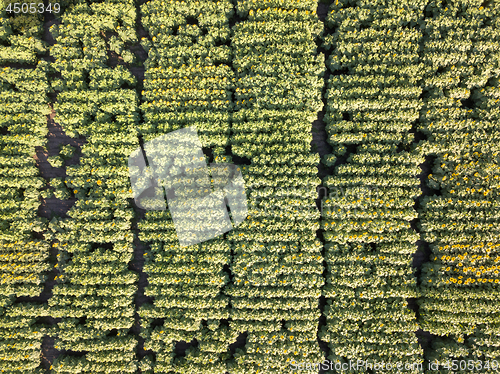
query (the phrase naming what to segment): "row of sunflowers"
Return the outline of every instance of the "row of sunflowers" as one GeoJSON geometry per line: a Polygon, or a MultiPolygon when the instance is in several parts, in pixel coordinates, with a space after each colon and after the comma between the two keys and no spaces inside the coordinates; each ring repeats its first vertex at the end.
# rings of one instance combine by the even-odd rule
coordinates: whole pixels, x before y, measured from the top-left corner
{"type": "Polygon", "coordinates": [[[49,258],[50,243],[40,234],[47,229],[46,219],[38,216],[41,194],[47,183],[40,175],[36,159],[36,148],[46,145],[46,116],[50,111],[47,94],[50,89],[47,76],[47,66],[45,62],[39,62],[35,68],[16,68],[6,67],[0,70],[1,103],[0,108],[0,184],[1,188],[0,199],[0,343],[1,347],[0,370],[15,373],[21,373],[39,368],[42,339],[47,331],[37,320],[44,312],[39,304],[19,300],[20,297],[34,297],[41,294],[50,269],[49,258]]]}
{"type": "Polygon", "coordinates": [[[429,262],[422,267],[420,310],[420,327],[437,336],[426,359],[436,361],[446,367],[452,359],[477,363],[482,360],[485,372],[491,372],[495,361],[500,362],[500,315],[498,310],[500,246],[498,207],[500,168],[498,133],[498,123],[500,116],[498,109],[500,68],[498,54],[500,43],[498,4],[475,1],[454,0],[434,9],[424,28],[423,61],[427,67],[423,82],[425,90],[419,128],[428,138],[424,148],[432,158],[432,170],[425,183],[437,193],[423,200],[419,214],[421,235],[430,245],[429,262]]]}
{"type": "Polygon", "coordinates": [[[413,145],[414,135],[410,131],[420,112],[422,88],[417,85],[425,70],[419,59],[419,47],[423,33],[413,26],[422,18],[426,1],[412,0],[395,3],[380,0],[376,5],[363,1],[339,0],[332,4],[326,20],[327,27],[336,31],[324,36],[324,46],[331,51],[327,63],[332,73],[329,79],[326,93],[327,103],[325,118],[328,140],[333,148],[333,153],[325,157],[324,163],[334,167],[332,175],[323,180],[327,193],[323,200],[322,219],[325,241],[327,272],[324,294],[327,298],[327,305],[325,309],[326,325],[321,328],[319,338],[328,343],[330,361],[339,364],[360,359],[373,365],[382,363],[394,365],[383,372],[398,372],[397,364],[409,365],[411,373],[417,373],[419,369],[410,365],[423,363],[423,352],[414,332],[418,329],[415,313],[410,309],[407,300],[418,295],[411,255],[417,250],[416,243],[419,237],[410,224],[418,215],[414,208],[416,198],[421,192],[417,176],[424,158],[413,145]]]}
{"type": "MultiPolygon", "coordinates": [[[[201,162],[231,162],[225,151],[229,143],[230,123],[233,105],[234,73],[230,65],[232,51],[228,45],[230,34],[230,20],[234,13],[233,4],[228,0],[217,1],[201,0],[196,2],[151,0],[140,6],[142,23],[149,36],[140,42],[149,55],[145,62],[141,109],[143,120],[138,130],[145,144],[161,135],[186,128],[195,128],[202,147],[206,150],[201,162]]],[[[138,313],[141,319],[141,329],[146,355],[141,361],[142,373],[199,373],[222,374],[227,371],[226,362],[229,357],[229,345],[237,340],[227,323],[230,313],[230,299],[222,291],[230,280],[227,267],[231,260],[230,246],[221,236],[199,243],[181,247],[176,229],[188,219],[187,215],[178,218],[175,227],[169,205],[166,210],[148,211],[138,223],[139,239],[150,246],[144,256],[144,272],[149,280],[144,292],[152,302],[139,307],[138,313]],[[185,342],[185,355],[178,354],[178,342],[185,342]]],[[[196,216],[211,219],[211,208],[208,204],[197,209],[196,216]]],[[[186,234],[195,234],[199,227],[188,224],[186,234]]],[[[181,155],[181,146],[173,152],[181,155]]],[[[191,192],[187,191],[183,198],[189,198],[191,192]]]]}
{"type": "Polygon", "coordinates": [[[128,44],[138,41],[135,29],[136,9],[133,0],[115,0],[105,2],[70,2],[64,10],[59,23],[52,26],[50,30],[56,42],[49,51],[55,60],[52,66],[57,74],[52,80],[52,87],[57,93],[55,122],[59,123],[69,137],[85,139],[77,164],[65,165],[66,178],[51,182],[67,189],[63,198],[73,197],[77,200],[64,217],[55,218],[50,223],[48,232],[57,250],[57,273],[46,313],[58,321],[48,333],[54,340],[54,348],[60,352],[50,366],[53,373],[135,373],[139,369],[136,354],[138,338],[129,332],[135,321],[134,297],[137,291],[138,274],[129,269],[134,249],[132,224],[135,214],[131,204],[132,191],[128,176],[127,163],[129,154],[140,145],[136,127],[139,119],[138,96],[135,89],[136,79],[123,65],[113,67],[109,58],[112,51],[122,52],[118,61],[130,62],[128,44]]]}
{"type": "Polygon", "coordinates": [[[228,363],[228,371],[232,373],[256,373],[289,372],[296,362],[321,362],[325,358],[317,340],[318,326],[317,322],[321,314],[318,301],[324,281],[322,276],[324,269],[321,243],[315,235],[319,225],[319,214],[316,204],[316,188],[320,183],[317,173],[318,156],[311,151],[311,125],[322,108],[321,91],[323,85],[324,57],[317,51],[316,38],[321,34],[322,26],[315,13],[317,1],[288,1],[244,0],[237,2],[236,10],[241,20],[233,28],[231,43],[234,52],[233,65],[236,69],[235,92],[231,144],[234,155],[248,158],[250,165],[242,168],[248,192],[249,216],[241,225],[228,234],[233,252],[231,268],[233,279],[227,291],[231,297],[231,328],[241,333],[247,332],[245,346],[236,350],[233,361],[228,363]]]}
{"type": "MultiPolygon", "coordinates": [[[[1,269],[0,292],[0,324],[2,352],[0,363],[0,370],[15,373],[22,373],[39,368],[42,339],[47,331],[38,321],[38,317],[45,314],[39,303],[19,302],[18,297],[34,297],[41,294],[51,266],[49,262],[49,244],[40,234],[47,229],[47,221],[37,215],[41,196],[46,185],[37,167],[36,147],[43,147],[46,143],[45,135],[47,134],[46,117],[50,112],[47,94],[50,90],[48,79],[48,64],[37,56],[47,51],[47,45],[42,40],[43,27],[41,22],[43,15],[38,13],[14,14],[7,11],[8,1],[2,1],[0,12],[0,64],[15,64],[16,67],[4,67],[0,72],[1,101],[0,118],[1,138],[0,185],[2,190],[0,200],[0,265],[1,269]]],[[[34,1],[35,5],[44,8],[43,1],[34,1]]]]}

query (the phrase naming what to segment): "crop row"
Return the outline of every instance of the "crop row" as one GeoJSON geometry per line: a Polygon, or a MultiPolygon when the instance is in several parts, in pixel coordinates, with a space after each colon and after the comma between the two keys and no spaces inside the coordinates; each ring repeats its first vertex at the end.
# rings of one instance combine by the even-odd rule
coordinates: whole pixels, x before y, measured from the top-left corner
{"type": "MultiPolygon", "coordinates": [[[[152,0],[141,6],[142,22],[150,37],[142,39],[142,45],[148,53],[145,70],[142,110],[143,122],[138,129],[145,143],[146,155],[155,150],[146,143],[164,134],[186,128],[195,128],[203,148],[210,149],[211,156],[201,156],[201,162],[230,162],[230,158],[225,155],[229,137],[231,111],[233,106],[232,93],[234,85],[234,73],[230,66],[231,49],[227,45],[230,35],[229,21],[234,11],[230,0],[216,1],[205,0],[194,2],[152,0]]],[[[220,237],[181,248],[178,238],[179,222],[175,226],[168,208],[163,211],[148,211],[138,224],[140,240],[149,244],[150,248],[144,255],[145,262],[143,270],[149,279],[144,294],[153,300],[139,309],[145,350],[153,353],[142,360],[142,371],[148,373],[180,372],[225,373],[230,344],[237,340],[226,322],[230,315],[229,297],[221,291],[229,281],[227,266],[231,260],[229,244],[220,237]],[[188,342],[185,357],[179,357],[176,353],[178,341],[188,342]]],[[[180,146],[163,150],[161,157],[181,157],[194,151],[189,147],[180,146]]],[[[186,227],[182,234],[200,236],[200,221],[186,227]]],[[[208,206],[197,209],[196,216],[212,220],[208,206]]]]}
{"type": "Polygon", "coordinates": [[[417,249],[415,244],[419,237],[410,224],[417,216],[414,199],[420,194],[418,175],[424,158],[412,144],[414,135],[410,133],[414,121],[418,118],[422,103],[419,97],[423,91],[416,83],[422,79],[423,69],[418,50],[423,33],[417,28],[408,27],[423,18],[424,1],[404,1],[398,5],[383,1],[374,4],[361,1],[336,1],[330,8],[326,24],[336,32],[326,36],[324,46],[332,51],[327,63],[333,74],[329,79],[326,92],[327,104],[325,118],[328,140],[334,151],[322,160],[326,165],[335,167],[333,174],[323,180],[328,193],[323,200],[322,228],[325,229],[327,273],[324,295],[328,298],[325,310],[326,324],[320,331],[320,339],[329,343],[331,361],[340,363],[361,359],[370,363],[392,363],[396,372],[396,362],[413,364],[422,362],[422,350],[414,333],[418,328],[414,314],[406,300],[418,296],[416,282],[411,262],[411,255],[417,249]],[[337,159],[346,160],[345,164],[337,165],[337,159]]]}
{"type": "Polygon", "coordinates": [[[315,15],[316,1],[237,1],[237,12],[241,20],[234,26],[231,42],[234,52],[233,65],[236,69],[235,91],[231,143],[232,152],[237,156],[247,158],[251,164],[242,168],[248,190],[249,217],[241,225],[228,234],[233,250],[231,269],[234,281],[228,288],[232,307],[230,327],[240,333],[248,332],[245,347],[236,350],[235,360],[227,366],[230,373],[260,373],[289,371],[293,362],[318,362],[324,359],[317,340],[317,321],[320,315],[318,302],[323,282],[323,269],[321,247],[315,232],[319,227],[315,196],[316,186],[320,183],[315,166],[319,160],[311,151],[311,123],[322,108],[321,91],[323,84],[323,54],[317,54],[315,40],[323,28],[315,15]]]}
{"type": "Polygon", "coordinates": [[[66,197],[77,197],[76,203],[70,208],[65,217],[53,220],[50,225],[54,248],[58,249],[56,282],[49,302],[48,314],[59,321],[49,334],[55,337],[55,348],[61,352],[51,367],[53,373],[72,373],[79,372],[136,373],[138,365],[136,354],[137,338],[128,333],[135,321],[134,295],[137,291],[138,276],[128,268],[133,256],[133,234],[131,227],[134,214],[130,201],[131,187],[126,169],[129,154],[140,145],[136,129],[138,118],[138,100],[136,90],[124,87],[135,86],[135,79],[124,66],[110,67],[107,51],[138,39],[135,34],[135,7],[132,1],[117,0],[110,2],[75,3],[67,8],[61,18],[61,23],[50,28],[57,41],[51,49],[51,54],[55,59],[53,66],[62,78],[53,80],[53,87],[57,90],[56,115],[55,119],[70,137],[85,137],[86,142],[81,148],[80,162],[76,165],[66,165],[66,178],[55,188],[66,189],[66,197]],[[77,355],[65,353],[68,351],[82,353],[77,355]]]}
{"type": "Polygon", "coordinates": [[[42,291],[50,269],[49,258],[49,242],[40,238],[40,233],[47,229],[46,219],[37,216],[41,193],[46,183],[40,176],[36,163],[36,146],[45,146],[46,124],[46,115],[51,111],[46,102],[49,89],[47,77],[47,65],[41,62],[33,69],[3,68],[0,72],[1,97],[0,114],[0,154],[0,182],[1,186],[0,203],[0,370],[12,373],[23,373],[27,370],[35,370],[40,364],[42,338],[46,333],[46,329],[37,322],[37,318],[45,313],[39,305],[26,302],[19,302],[16,298],[38,296],[42,291]]]}
{"type": "Polygon", "coordinates": [[[423,82],[426,92],[419,123],[420,129],[429,138],[425,145],[426,153],[432,155],[432,172],[426,181],[429,187],[440,192],[423,200],[419,216],[422,238],[430,243],[430,261],[423,266],[420,305],[420,324],[423,329],[437,336],[427,359],[445,363],[448,359],[489,361],[500,358],[500,315],[497,306],[498,302],[500,239],[498,232],[499,219],[496,206],[499,201],[498,180],[500,172],[498,139],[498,94],[500,73],[498,55],[500,36],[498,29],[499,18],[494,4],[485,5],[472,1],[450,1],[446,6],[433,9],[432,17],[426,20],[422,62],[427,66],[423,82]]]}
{"type": "Polygon", "coordinates": [[[39,317],[46,314],[44,308],[39,304],[18,299],[40,296],[50,270],[49,257],[50,244],[41,235],[47,228],[47,221],[37,215],[46,182],[40,175],[37,165],[36,148],[45,146],[47,130],[46,121],[50,111],[47,94],[50,89],[47,75],[49,71],[47,63],[39,60],[37,55],[46,51],[46,46],[41,40],[42,31],[41,16],[37,14],[29,14],[12,17],[5,11],[6,2],[2,2],[0,17],[0,64],[5,65],[15,64],[16,67],[5,67],[0,70],[1,103],[0,108],[0,219],[0,370],[15,373],[35,372],[40,367],[42,340],[48,330],[39,323],[39,317]]]}

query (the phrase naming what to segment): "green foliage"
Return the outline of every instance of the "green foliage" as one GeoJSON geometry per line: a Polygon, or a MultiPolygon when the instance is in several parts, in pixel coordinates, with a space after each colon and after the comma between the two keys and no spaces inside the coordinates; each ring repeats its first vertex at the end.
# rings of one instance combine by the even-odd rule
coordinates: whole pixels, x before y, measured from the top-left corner
{"type": "Polygon", "coordinates": [[[423,2],[406,1],[397,5],[382,0],[376,4],[360,1],[332,3],[326,25],[336,28],[336,32],[325,37],[324,46],[332,51],[327,63],[330,69],[340,73],[330,76],[326,95],[327,107],[325,118],[328,140],[333,148],[333,154],[325,157],[323,162],[330,167],[335,161],[335,156],[345,156],[349,144],[352,150],[345,163],[337,166],[333,176],[325,177],[324,184],[329,190],[322,203],[324,237],[326,241],[327,283],[324,294],[329,298],[326,310],[327,323],[320,333],[320,338],[328,342],[332,352],[330,359],[335,362],[360,359],[369,362],[422,362],[423,353],[414,334],[418,327],[415,316],[408,307],[406,299],[418,296],[410,255],[416,251],[415,243],[420,238],[411,226],[411,221],[418,217],[413,207],[420,191],[417,176],[425,159],[412,148],[413,134],[408,133],[422,108],[420,82],[425,71],[419,52],[423,32],[413,27],[423,21],[423,2]]]}
{"type": "MultiPolygon", "coordinates": [[[[4,64],[9,63],[31,64],[35,65],[38,61],[38,56],[46,52],[47,48],[47,43],[42,40],[43,26],[43,15],[37,13],[20,13],[13,16],[6,11],[7,5],[13,3],[7,0],[0,2],[0,39],[3,43],[0,47],[0,63],[4,64]]],[[[42,0],[38,0],[30,2],[37,6],[44,3],[42,0]]]]}
{"type": "MultiPolygon", "coordinates": [[[[41,362],[40,356],[42,339],[47,332],[36,324],[36,320],[46,314],[46,309],[40,304],[20,302],[19,297],[39,297],[44,288],[44,283],[51,266],[48,260],[49,254],[49,245],[42,235],[47,228],[45,220],[38,216],[41,190],[46,186],[45,180],[41,177],[34,158],[37,146],[42,147],[46,144],[46,116],[50,111],[46,94],[48,90],[47,78],[44,64],[39,64],[33,69],[22,69],[5,67],[0,70],[0,127],[2,131],[0,137],[0,309],[0,335],[2,355],[0,370],[13,373],[34,372],[41,362]]],[[[14,53],[12,46],[6,46],[17,37],[21,44],[29,40],[26,36],[23,41],[19,35],[12,35],[3,35],[3,45],[0,49],[0,60],[7,50],[11,62],[34,62],[34,55],[24,50],[26,59],[22,59],[14,53]]],[[[2,18],[4,30],[14,25],[2,18]]],[[[16,25],[14,32],[19,32],[16,25]]]]}
{"type": "MultiPolygon", "coordinates": [[[[475,0],[417,0],[391,1],[339,0],[331,3],[325,26],[316,18],[317,0],[147,1],[140,6],[142,22],[149,35],[139,41],[147,53],[140,106],[136,79],[126,66],[137,62],[130,45],[139,43],[136,30],[137,8],[132,0],[86,1],[60,1],[67,8],[50,30],[56,41],[49,51],[55,62],[38,61],[47,51],[40,14],[7,14],[4,6],[0,15],[0,61],[4,64],[28,64],[32,67],[0,69],[0,146],[0,338],[3,342],[0,370],[13,373],[39,372],[42,336],[52,335],[61,354],[50,370],[55,373],[149,373],[244,373],[281,372],[293,362],[321,362],[324,358],[317,337],[329,345],[331,361],[421,362],[423,358],[445,364],[451,359],[499,360],[500,315],[498,311],[500,246],[498,233],[500,140],[498,133],[500,86],[498,3],[475,0]],[[138,309],[144,348],[155,353],[137,360],[137,338],[129,331],[136,321],[134,301],[140,277],[128,268],[134,256],[134,218],[127,160],[140,143],[188,126],[196,126],[203,146],[211,150],[212,162],[223,163],[246,157],[249,165],[240,165],[247,191],[249,215],[243,223],[223,237],[180,249],[170,211],[148,211],[137,224],[140,240],[148,244],[143,270],[147,275],[146,296],[154,300],[138,309]],[[46,147],[50,89],[57,90],[56,119],[69,137],[85,137],[79,164],[66,166],[66,178],[51,178],[49,187],[37,170],[36,147],[46,147]],[[322,181],[327,196],[316,206],[319,156],[311,147],[311,124],[322,109],[325,65],[332,71],[326,86],[324,122],[332,152],[320,160],[334,172],[322,181]],[[53,196],[61,200],[77,198],[65,218],[53,218],[49,224],[36,213],[42,201],[53,196]],[[15,298],[40,296],[50,270],[49,239],[58,250],[55,280],[48,306],[24,302],[15,298]],[[418,286],[411,261],[419,240],[429,242],[430,260],[423,265],[418,286]],[[434,336],[425,356],[414,334],[420,328],[434,336]],[[38,325],[37,319],[49,315],[60,320],[50,331],[38,325]],[[318,332],[320,295],[326,297],[325,324],[318,332]],[[245,347],[230,355],[230,345],[246,331],[245,347]],[[176,343],[195,341],[182,358],[175,354],[176,343]],[[109,51],[118,54],[118,67],[109,67],[109,51]],[[419,320],[406,302],[417,298],[419,320]],[[432,172],[420,167],[430,154],[432,172]],[[317,50],[320,38],[328,58],[317,50]],[[318,229],[326,242],[324,249],[317,236],[318,229]],[[432,191],[421,199],[422,188],[432,191]]],[[[74,155],[75,148],[66,144],[47,161],[58,169],[74,155]]]]}
{"type": "Polygon", "coordinates": [[[63,166],[64,162],[63,158],[57,155],[53,155],[55,156],[49,156],[47,159],[47,160],[52,167],[56,168],[60,168],[63,166]]]}
{"type": "Polygon", "coordinates": [[[61,178],[52,178],[50,181],[50,185],[55,188],[54,189],[54,196],[58,199],[62,200],[66,200],[71,197],[71,193],[70,192],[66,186],[63,179],[61,178]]]}
{"type": "MultiPolygon", "coordinates": [[[[230,31],[228,22],[234,8],[229,1],[214,2],[204,1],[183,5],[179,3],[164,4],[160,1],[150,1],[141,7],[144,28],[149,31],[151,40],[143,39],[141,43],[148,52],[145,73],[142,110],[145,121],[138,128],[145,142],[165,133],[188,126],[196,126],[202,145],[213,149],[214,162],[230,162],[223,149],[229,145],[230,116],[232,105],[231,93],[234,75],[230,67],[231,49],[225,44],[229,41],[230,31]],[[188,18],[196,20],[196,24],[188,23],[188,18]]],[[[194,371],[202,373],[225,373],[228,345],[237,338],[226,333],[219,321],[223,318],[229,318],[228,305],[229,298],[221,293],[221,288],[230,281],[223,266],[229,262],[230,250],[228,243],[221,238],[180,249],[171,216],[167,211],[147,211],[144,219],[139,222],[141,240],[151,243],[151,249],[145,256],[144,271],[148,274],[149,284],[145,293],[159,301],[153,306],[144,306],[139,312],[146,325],[145,349],[151,349],[157,353],[155,362],[145,363],[148,370],[161,371],[194,371]],[[174,358],[174,341],[190,341],[194,338],[200,339],[198,347],[188,350],[185,358],[174,358]],[[151,318],[164,318],[164,325],[154,328],[148,326],[151,318]],[[208,320],[209,331],[201,325],[201,320],[208,320]],[[189,250],[189,259],[184,253],[189,250]]]]}
{"type": "Polygon", "coordinates": [[[498,324],[498,309],[493,307],[500,282],[499,272],[500,246],[496,228],[498,224],[498,178],[499,170],[498,128],[498,80],[500,73],[498,62],[498,51],[500,36],[495,26],[499,20],[496,5],[470,1],[452,1],[445,4],[433,1],[428,7],[432,15],[427,21],[424,29],[423,60],[429,68],[423,83],[427,90],[420,118],[419,130],[427,134],[428,140],[421,148],[434,156],[431,174],[427,178],[427,185],[441,193],[424,199],[419,213],[422,238],[430,243],[430,260],[422,269],[420,313],[422,328],[443,338],[436,339],[429,357],[443,363],[450,359],[483,360],[498,359],[499,332],[495,329],[498,324]]]}
{"type": "MultiPolygon", "coordinates": [[[[131,230],[134,214],[129,201],[131,194],[127,165],[128,154],[139,145],[136,129],[138,120],[136,91],[129,88],[136,84],[136,78],[123,66],[107,67],[106,33],[118,33],[109,40],[109,48],[118,52],[126,59],[128,43],[136,41],[135,26],[135,7],[132,1],[86,2],[78,2],[68,8],[62,16],[60,24],[51,28],[57,42],[50,50],[55,59],[53,66],[62,78],[53,85],[59,91],[55,108],[56,114],[55,121],[61,124],[66,134],[73,137],[85,136],[86,141],[81,150],[80,164],[66,166],[66,179],[55,178],[51,180],[57,198],[64,200],[73,196],[77,199],[65,218],[51,220],[49,235],[57,240],[58,255],[56,284],[49,302],[51,317],[63,319],[51,333],[56,339],[55,349],[85,352],[80,358],[62,353],[52,365],[53,373],[97,372],[136,373],[138,364],[135,354],[137,339],[128,332],[134,323],[134,295],[137,291],[138,275],[127,268],[132,259],[134,234],[131,230]],[[86,323],[80,323],[78,319],[86,316],[86,323]],[[107,336],[116,329],[116,336],[107,336]]],[[[60,148],[59,160],[72,158],[75,147],[66,145],[60,148]]]]}
{"type": "Polygon", "coordinates": [[[76,148],[68,144],[69,145],[61,145],[60,147],[60,151],[59,153],[60,157],[66,160],[72,157],[73,156],[76,149],[76,148]]]}
{"type": "Polygon", "coordinates": [[[231,45],[234,51],[233,63],[236,73],[231,149],[235,155],[249,158],[252,165],[241,167],[248,192],[249,218],[228,234],[235,252],[231,268],[235,283],[231,288],[231,326],[238,332],[248,331],[247,343],[227,365],[231,372],[279,371],[296,361],[323,362],[323,355],[317,343],[317,325],[311,326],[307,332],[294,331],[293,326],[316,320],[319,316],[316,304],[323,282],[323,260],[320,242],[316,240],[319,214],[315,204],[315,189],[320,182],[317,177],[318,156],[311,151],[311,123],[322,108],[321,89],[323,85],[324,57],[316,52],[316,39],[322,31],[322,25],[315,16],[316,2],[255,1],[238,1],[237,12],[244,19],[235,25],[231,45]]]}

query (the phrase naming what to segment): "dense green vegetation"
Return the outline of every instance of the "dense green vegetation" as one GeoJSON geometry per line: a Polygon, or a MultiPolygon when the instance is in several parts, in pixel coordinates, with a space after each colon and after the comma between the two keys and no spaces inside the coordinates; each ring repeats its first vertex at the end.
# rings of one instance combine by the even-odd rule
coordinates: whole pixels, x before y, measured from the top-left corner
{"type": "Polygon", "coordinates": [[[429,139],[424,148],[426,154],[433,156],[432,174],[428,178],[428,185],[440,191],[440,195],[425,197],[419,217],[423,239],[431,244],[430,262],[423,265],[420,307],[420,328],[438,336],[427,358],[444,362],[451,356],[464,360],[482,359],[487,360],[499,359],[500,353],[500,311],[498,307],[500,248],[498,205],[500,172],[498,139],[499,113],[499,48],[500,44],[498,2],[482,6],[482,2],[451,2],[444,8],[435,8],[425,26],[422,61],[426,66],[426,74],[422,85],[426,91],[419,126],[429,139]]]}
{"type": "MultiPolygon", "coordinates": [[[[196,126],[202,145],[213,150],[213,162],[223,161],[225,148],[228,144],[234,73],[230,67],[230,49],[226,44],[230,36],[229,21],[234,11],[230,1],[199,1],[195,3],[179,3],[154,0],[141,6],[143,24],[151,39],[143,39],[143,44],[149,55],[145,63],[145,73],[142,109],[143,120],[139,132],[145,142],[180,128],[196,126]]],[[[149,280],[144,294],[153,300],[152,304],[143,305],[139,311],[143,328],[144,348],[154,353],[155,358],[148,356],[141,367],[154,368],[154,372],[225,373],[228,356],[228,345],[237,338],[227,327],[220,324],[221,320],[229,318],[229,299],[222,291],[229,278],[223,267],[231,262],[228,241],[219,238],[182,248],[179,244],[170,211],[159,211],[147,211],[144,218],[138,223],[140,240],[151,244],[145,255],[144,270],[149,280]],[[181,341],[192,342],[195,338],[198,344],[187,349],[185,357],[175,358],[176,342],[181,341]]]]}
{"type": "MultiPolygon", "coordinates": [[[[0,14],[0,186],[0,371],[7,373],[289,373],[296,364],[363,362],[395,364],[391,369],[364,372],[402,372],[396,365],[439,363],[441,372],[461,372],[451,361],[463,362],[492,374],[500,363],[500,316],[498,299],[500,278],[499,197],[500,3],[496,0],[334,0],[323,22],[317,16],[317,0],[113,0],[101,1],[65,0],[58,14],[8,13],[6,0],[0,14]],[[170,210],[141,210],[134,202],[128,167],[129,154],[158,136],[195,125],[208,163],[236,163],[244,176],[249,211],[246,221],[227,234],[192,246],[180,247],[170,210]],[[68,136],[83,144],[79,149],[59,143],[60,153],[47,156],[52,116],[68,136]],[[72,201],[64,215],[46,217],[41,213],[47,202],[72,201]],[[315,151],[321,137],[324,131],[330,151],[315,151]],[[63,171],[62,176],[42,177],[46,169],[63,171]]],[[[324,372],[350,372],[344,369],[331,369],[324,372]]],[[[416,366],[403,371],[422,372],[416,366]]]]}
{"type": "Polygon", "coordinates": [[[315,1],[281,2],[279,10],[270,8],[276,5],[271,1],[247,1],[239,1],[236,8],[239,19],[232,31],[233,65],[236,71],[235,105],[232,120],[231,146],[234,155],[248,158],[250,164],[244,170],[250,212],[246,221],[227,235],[234,253],[231,265],[234,281],[226,288],[231,297],[230,327],[238,333],[248,332],[246,345],[235,353],[235,362],[227,366],[231,373],[280,372],[294,361],[320,362],[323,357],[317,339],[317,322],[320,316],[318,301],[323,283],[322,245],[316,236],[319,214],[315,205],[316,187],[320,182],[316,175],[319,158],[311,153],[311,124],[322,107],[321,95],[323,67],[322,55],[316,56],[315,39],[323,28],[314,13],[317,5],[315,1]]]}
{"type": "Polygon", "coordinates": [[[323,223],[328,271],[325,295],[328,299],[325,311],[328,323],[322,328],[320,339],[329,342],[332,352],[332,361],[356,360],[361,357],[368,362],[418,363],[422,361],[422,350],[417,342],[415,314],[408,306],[406,299],[417,297],[417,287],[411,265],[418,235],[409,223],[417,217],[413,201],[421,192],[417,176],[420,171],[418,165],[424,162],[424,157],[416,150],[413,142],[412,125],[418,118],[422,103],[419,99],[422,90],[418,85],[422,78],[423,70],[418,51],[422,35],[420,30],[408,27],[422,19],[425,3],[421,1],[408,1],[388,6],[360,1],[353,7],[341,2],[331,7],[326,24],[337,31],[324,41],[331,52],[328,64],[333,74],[329,80],[326,94],[327,106],[325,121],[329,139],[335,153],[326,157],[327,161],[349,154],[345,163],[336,167],[333,176],[325,177],[324,184],[331,192],[324,200],[323,223]]]}
{"type": "Polygon", "coordinates": [[[46,105],[48,99],[46,95],[49,90],[45,63],[39,63],[35,69],[27,69],[3,68],[0,72],[1,88],[0,125],[3,131],[0,137],[0,184],[1,188],[0,197],[0,337],[1,354],[0,370],[15,373],[21,373],[37,368],[40,363],[40,349],[42,338],[46,333],[46,329],[37,323],[37,318],[44,313],[28,303],[16,302],[22,297],[37,296],[42,292],[47,273],[51,266],[48,261],[50,242],[39,238],[39,233],[47,230],[47,221],[37,216],[37,210],[40,204],[40,198],[45,182],[40,176],[34,159],[35,147],[45,145],[47,130],[45,116],[50,112],[46,105]]]}
{"type": "MultiPolygon", "coordinates": [[[[137,372],[136,350],[137,338],[127,333],[134,323],[134,295],[137,291],[138,275],[127,268],[133,254],[131,222],[134,215],[129,199],[131,195],[127,161],[130,152],[140,144],[135,127],[138,121],[138,98],[135,90],[125,86],[134,87],[135,79],[131,73],[121,67],[113,68],[107,66],[106,33],[115,32],[117,28],[135,30],[135,8],[132,1],[115,3],[81,3],[66,10],[60,24],[51,29],[56,41],[50,52],[55,59],[54,67],[61,77],[53,83],[58,92],[57,102],[54,106],[57,121],[62,124],[67,134],[73,137],[84,136],[87,141],[82,147],[78,165],[67,166],[65,184],[77,201],[67,213],[68,217],[51,223],[51,227],[58,250],[57,268],[60,272],[48,303],[50,316],[61,319],[52,333],[55,338],[55,347],[62,351],[87,352],[83,357],[61,354],[51,367],[55,373],[97,372],[137,372]],[[83,317],[86,323],[79,323],[83,317]]],[[[138,40],[133,31],[119,34],[121,44],[138,40]]]]}

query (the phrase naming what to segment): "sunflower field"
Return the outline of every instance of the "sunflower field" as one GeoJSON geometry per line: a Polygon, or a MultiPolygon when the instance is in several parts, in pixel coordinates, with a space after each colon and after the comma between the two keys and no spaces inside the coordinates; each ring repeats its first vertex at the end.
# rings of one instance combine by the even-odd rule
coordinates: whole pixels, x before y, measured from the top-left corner
{"type": "MultiPolygon", "coordinates": [[[[49,0],[19,3],[3,0],[0,7],[0,372],[13,374],[134,373],[154,374],[381,373],[499,373],[500,362],[500,0],[49,0]],[[201,180],[193,168],[179,178],[182,163],[208,166],[205,191],[221,197],[217,171],[238,170],[244,183],[245,217],[223,233],[205,240],[202,226],[223,217],[208,202],[194,213],[172,199],[172,190],[188,202],[198,195],[192,184],[201,180]],[[155,148],[165,136],[196,133],[200,152],[194,159],[187,137],[170,149],[155,148]],[[185,245],[181,239],[180,221],[197,223],[184,231],[199,241],[185,245]],[[178,176],[169,181],[160,179],[168,171],[178,176]],[[142,169],[131,162],[143,156],[142,169]],[[134,177],[143,176],[139,193],[134,177]]],[[[238,217],[232,196],[224,196],[228,219],[238,217]]]]}

